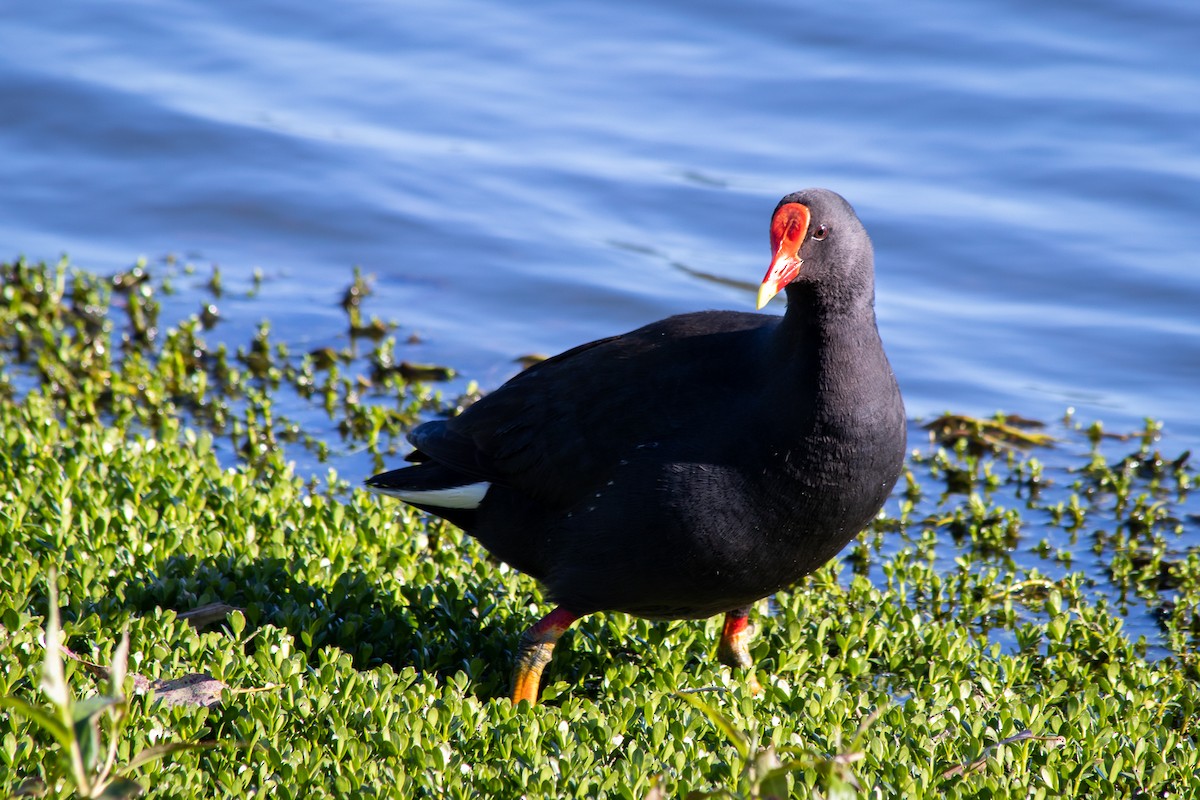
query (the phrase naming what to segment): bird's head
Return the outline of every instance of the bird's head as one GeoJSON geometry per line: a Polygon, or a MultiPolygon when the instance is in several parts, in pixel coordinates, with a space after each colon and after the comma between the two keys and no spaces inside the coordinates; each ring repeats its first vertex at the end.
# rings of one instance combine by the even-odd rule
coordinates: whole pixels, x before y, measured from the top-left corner
{"type": "Polygon", "coordinates": [[[873,294],[873,254],[870,239],[852,207],[839,195],[826,189],[807,189],[786,196],[779,201],[772,216],[770,231],[772,262],[759,288],[757,305],[760,309],[779,292],[790,284],[809,283],[827,285],[839,294],[858,294],[864,289],[873,294]]]}

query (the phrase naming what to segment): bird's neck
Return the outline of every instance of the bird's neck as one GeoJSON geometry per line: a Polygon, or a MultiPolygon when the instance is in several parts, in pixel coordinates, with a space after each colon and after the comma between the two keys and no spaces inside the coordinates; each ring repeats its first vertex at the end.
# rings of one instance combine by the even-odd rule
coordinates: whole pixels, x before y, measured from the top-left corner
{"type": "MultiPolygon", "coordinates": [[[[820,292],[788,286],[788,310],[774,333],[772,361],[781,367],[776,373],[774,392],[782,398],[812,398],[813,405],[804,410],[821,420],[830,414],[844,414],[862,404],[881,375],[892,374],[878,332],[870,293],[858,294],[852,302],[843,302],[844,298],[824,298],[820,292]]],[[[797,419],[801,427],[812,423],[797,419]]]]}
{"type": "Polygon", "coordinates": [[[784,342],[807,348],[831,345],[842,336],[858,336],[866,329],[877,337],[874,310],[874,294],[870,287],[854,292],[838,292],[831,287],[799,281],[786,287],[788,306],[777,333],[784,342]]]}

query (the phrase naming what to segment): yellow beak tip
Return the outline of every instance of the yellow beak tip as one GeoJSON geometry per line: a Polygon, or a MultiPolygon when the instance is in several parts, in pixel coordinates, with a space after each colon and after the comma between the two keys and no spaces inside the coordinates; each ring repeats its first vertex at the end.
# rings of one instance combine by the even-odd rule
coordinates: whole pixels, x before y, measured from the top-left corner
{"type": "Polygon", "coordinates": [[[774,288],[768,284],[764,283],[759,288],[757,296],[756,309],[760,310],[778,293],[778,289],[774,288]]]}

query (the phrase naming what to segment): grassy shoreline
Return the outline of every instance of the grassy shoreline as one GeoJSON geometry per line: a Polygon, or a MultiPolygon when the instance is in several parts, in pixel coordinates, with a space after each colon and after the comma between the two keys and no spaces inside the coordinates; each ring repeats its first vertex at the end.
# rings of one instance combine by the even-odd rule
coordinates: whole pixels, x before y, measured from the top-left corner
{"type": "MultiPolygon", "coordinates": [[[[0,575],[0,694],[50,709],[42,684],[50,573],[55,572],[66,648],[65,681],[79,697],[104,694],[110,675],[87,665],[108,665],[129,626],[129,670],[159,688],[135,695],[133,676],[123,683],[130,702],[114,762],[127,765],[140,750],[170,742],[217,742],[215,749],[182,750],[128,772],[152,796],[605,796],[639,798],[726,790],[730,796],[925,797],[1191,796],[1198,788],[1196,639],[1200,624],[1200,553],[1177,542],[1193,520],[1188,502],[1195,476],[1185,456],[1160,456],[1153,424],[1113,454],[1101,429],[1062,427],[1071,444],[1049,468],[1036,441],[1015,446],[997,426],[959,418],[910,459],[908,479],[882,518],[834,563],[758,610],[752,650],[765,692],[751,698],[711,658],[719,621],[652,623],[615,614],[589,617],[562,641],[537,709],[513,709],[503,698],[513,646],[541,598],[533,581],[495,563],[466,536],[328,476],[323,483],[296,475],[284,459],[288,447],[325,448],[277,412],[273,399],[284,391],[326,409],[346,440],[387,456],[417,414],[453,410],[411,371],[401,371],[385,326],[361,320],[365,283],[347,294],[348,330],[374,338],[370,355],[292,354],[264,329],[237,352],[205,346],[203,313],[158,330],[158,281],[141,274],[112,280],[56,264],[0,264],[0,549],[15,554],[0,575]],[[1155,654],[1122,632],[1122,616],[1080,565],[1083,553],[1105,560],[1111,592],[1153,605],[1162,623],[1155,654]],[[212,706],[163,702],[179,678],[203,674],[223,692],[212,706]],[[238,608],[199,630],[179,615],[211,602],[238,608]],[[1007,555],[1015,547],[1044,552],[1044,569],[1020,567],[1007,555]]],[[[0,793],[40,785],[54,795],[70,788],[55,739],[27,715],[0,710],[0,793]]]]}

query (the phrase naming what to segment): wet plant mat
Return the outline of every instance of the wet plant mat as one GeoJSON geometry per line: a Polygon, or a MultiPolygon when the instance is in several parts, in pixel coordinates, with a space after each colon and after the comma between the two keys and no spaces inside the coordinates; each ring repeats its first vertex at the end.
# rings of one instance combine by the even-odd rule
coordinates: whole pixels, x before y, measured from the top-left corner
{"type": "MultiPolygon", "coordinates": [[[[712,657],[720,621],[652,623],[619,615],[589,616],[562,638],[537,708],[518,710],[505,699],[512,649],[543,601],[534,582],[496,563],[460,532],[354,488],[361,476],[297,476],[284,456],[361,447],[383,461],[419,414],[453,413],[460,400],[443,400],[424,383],[445,373],[400,370],[404,333],[348,310],[345,330],[361,347],[297,354],[263,327],[251,343],[206,345],[222,299],[208,286],[195,314],[168,325],[156,309],[173,272],[101,278],[60,265],[0,265],[0,552],[7,553],[0,579],[0,794],[29,796],[294,797],[973,797],[1186,797],[1198,784],[1196,643],[1200,632],[1200,532],[1190,455],[1174,451],[1156,423],[1117,433],[1067,418],[1044,425],[954,417],[931,433],[914,423],[908,472],[879,521],[831,565],[755,610],[752,648],[763,692],[751,696],[712,657]],[[310,403],[338,431],[333,441],[314,440],[274,404],[282,397],[310,403]]],[[[358,309],[370,287],[348,274],[347,309],[358,309]]]]}

